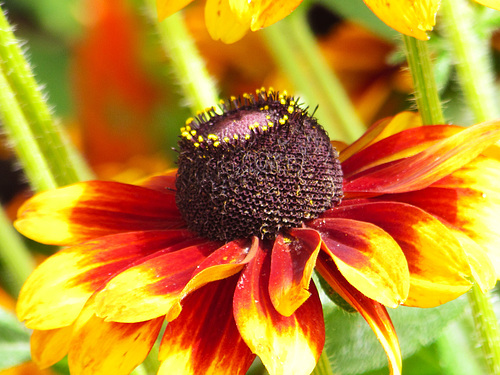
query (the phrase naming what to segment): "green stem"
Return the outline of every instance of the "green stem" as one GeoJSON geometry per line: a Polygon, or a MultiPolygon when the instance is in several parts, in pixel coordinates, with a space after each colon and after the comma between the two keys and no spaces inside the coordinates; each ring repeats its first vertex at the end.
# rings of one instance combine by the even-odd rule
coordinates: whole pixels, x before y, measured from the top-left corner
{"type": "Polygon", "coordinates": [[[170,58],[177,79],[187,104],[193,112],[201,111],[214,106],[219,103],[219,97],[217,88],[215,82],[206,69],[206,65],[193,40],[186,26],[182,12],[178,12],[170,16],[162,22],[158,22],[156,15],[156,6],[155,1],[149,0],[149,7],[164,49],[166,53],[170,58]]]}
{"type": "Polygon", "coordinates": [[[409,36],[403,35],[405,49],[407,60],[415,90],[415,98],[419,112],[422,118],[423,124],[428,125],[445,123],[438,92],[428,48],[427,42],[418,40],[409,36]]]}
{"type": "Polygon", "coordinates": [[[331,370],[331,366],[326,353],[326,349],[325,351],[324,349],[320,357],[316,366],[311,375],[333,375],[333,371],[331,370]]]}
{"type": "Polygon", "coordinates": [[[476,331],[479,337],[480,344],[489,372],[489,374],[494,375],[500,374],[500,333],[497,318],[494,311],[493,305],[488,295],[483,294],[478,286],[475,284],[468,295],[470,304],[473,312],[473,318],[476,331]]]}
{"type": "Polygon", "coordinates": [[[13,228],[3,209],[0,212],[0,261],[3,267],[5,280],[9,290],[13,295],[17,295],[21,289],[22,285],[34,268],[34,263],[31,255],[22,242],[18,234],[13,228]]]}
{"type": "Polygon", "coordinates": [[[344,89],[335,74],[329,66],[321,52],[306,22],[304,7],[299,7],[287,18],[263,30],[270,51],[280,69],[284,71],[297,91],[312,105],[319,104],[318,110],[315,115],[332,138],[344,141],[349,143],[357,139],[366,129],[356,112],[344,89]]]}
{"type": "Polygon", "coordinates": [[[497,97],[494,85],[494,76],[492,71],[487,41],[479,38],[474,31],[474,17],[470,17],[474,12],[468,1],[460,0],[442,0],[441,7],[442,25],[446,36],[450,43],[456,62],[457,75],[467,103],[473,112],[476,122],[481,122],[495,118],[500,115],[496,105],[497,97]]]}
{"type": "MultiPolygon", "coordinates": [[[[19,109],[25,119],[24,124],[28,124],[30,131],[26,134],[20,134],[19,129],[12,129],[18,126],[18,122],[5,121],[4,125],[9,133],[13,135],[11,139],[16,150],[20,147],[26,148],[25,142],[36,145],[35,150],[39,159],[48,169],[53,178],[48,178],[45,187],[40,186],[40,181],[36,182],[34,188],[38,189],[69,184],[82,179],[89,179],[91,174],[77,152],[67,140],[61,129],[57,126],[52,117],[49,109],[30,68],[22,53],[21,49],[3,12],[0,7],[0,68],[3,72],[2,87],[10,87],[9,92],[16,94],[8,100],[17,101],[19,109]]],[[[26,169],[35,167],[34,165],[24,159],[25,154],[18,151],[18,155],[21,162],[26,169]]],[[[10,110],[5,107],[6,103],[0,102],[2,116],[9,118],[10,114],[4,114],[10,110]]],[[[36,175],[36,169],[27,174],[36,175]]],[[[44,177],[36,178],[40,180],[44,177]]]]}

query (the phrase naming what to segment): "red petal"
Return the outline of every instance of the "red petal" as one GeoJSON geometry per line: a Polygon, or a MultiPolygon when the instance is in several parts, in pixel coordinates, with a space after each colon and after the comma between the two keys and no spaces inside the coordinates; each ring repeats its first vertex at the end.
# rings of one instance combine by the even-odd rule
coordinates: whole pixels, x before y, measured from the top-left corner
{"type": "Polygon", "coordinates": [[[311,296],[289,317],[285,317],[275,310],[268,293],[270,265],[270,244],[266,245],[261,243],[259,250],[254,259],[247,265],[238,282],[234,297],[233,311],[238,330],[251,350],[258,355],[271,375],[282,374],[309,374],[314,368],[323,348],[325,336],[321,303],[313,283],[310,287],[311,296]]]}
{"type": "Polygon", "coordinates": [[[148,320],[167,314],[172,307],[177,303],[181,292],[191,278],[197,267],[215,250],[221,245],[217,242],[203,242],[174,252],[156,256],[124,271],[117,275],[106,284],[105,288],[96,294],[97,315],[107,321],[130,323],[148,320]]]}
{"type": "Polygon", "coordinates": [[[155,190],[163,193],[166,192],[170,193],[175,192],[176,188],[175,181],[176,181],[177,169],[171,169],[161,174],[152,176],[149,177],[140,181],[137,185],[147,188],[155,190]]]}
{"type": "Polygon", "coordinates": [[[242,339],[236,327],[232,312],[232,303],[237,277],[233,276],[229,279],[209,284],[189,295],[185,300],[184,307],[178,318],[168,324],[161,343],[159,357],[162,362],[158,375],[167,375],[181,373],[187,375],[196,375],[200,374],[209,375],[230,374],[241,375],[245,374],[255,357],[242,339]]]}
{"type": "Polygon", "coordinates": [[[382,345],[388,357],[391,374],[396,375],[401,374],[402,362],[400,349],[398,339],[390,318],[384,306],[370,299],[361,293],[348,283],[339,271],[332,260],[327,254],[321,252],[318,258],[317,269],[321,275],[336,292],[356,309],[364,318],[373,330],[378,339],[382,345]]]}
{"type": "Polygon", "coordinates": [[[307,225],[319,231],[326,249],[345,278],[356,288],[369,297],[385,305],[396,307],[406,300],[410,284],[408,266],[405,256],[396,241],[386,232],[371,223],[341,218],[327,218],[310,221],[307,225]]]}
{"type": "Polygon", "coordinates": [[[166,191],[162,193],[151,189],[115,182],[92,181],[79,183],[65,187],[40,193],[26,202],[19,210],[19,217],[15,224],[17,229],[26,236],[43,243],[62,245],[76,244],[85,240],[115,233],[148,230],[179,228],[185,225],[175,204],[175,196],[173,192],[166,191]]]}
{"type": "Polygon", "coordinates": [[[290,231],[291,237],[284,237],[281,233],[276,239],[272,250],[270,278],[269,281],[269,294],[274,307],[282,315],[289,316],[309,298],[310,294],[308,290],[312,274],[320,248],[321,242],[321,237],[317,231],[309,229],[294,229],[290,231]]]}
{"type": "Polygon", "coordinates": [[[475,158],[484,150],[500,139],[500,126],[498,122],[485,122],[468,128],[435,144],[424,151],[410,157],[375,167],[348,178],[344,183],[344,191],[350,193],[370,193],[374,194],[407,192],[424,188],[457,170],[475,158]]]}

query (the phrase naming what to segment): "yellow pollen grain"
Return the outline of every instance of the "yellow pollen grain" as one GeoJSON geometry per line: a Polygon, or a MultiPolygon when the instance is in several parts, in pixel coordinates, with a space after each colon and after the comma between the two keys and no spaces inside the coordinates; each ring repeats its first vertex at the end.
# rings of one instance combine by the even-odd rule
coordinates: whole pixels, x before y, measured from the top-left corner
{"type": "Polygon", "coordinates": [[[250,135],[248,134],[246,134],[244,138],[247,140],[250,139],[250,135]]]}
{"type": "Polygon", "coordinates": [[[295,108],[293,106],[289,106],[288,109],[287,109],[290,114],[292,114],[294,112],[295,108]]]}
{"type": "Polygon", "coordinates": [[[263,131],[267,131],[268,129],[268,127],[267,126],[263,126],[262,129],[263,131]]]}
{"type": "Polygon", "coordinates": [[[236,141],[238,139],[238,135],[236,134],[234,134],[233,137],[236,141]]]}
{"type": "Polygon", "coordinates": [[[189,132],[190,131],[193,129],[188,125],[185,127],[185,130],[189,132]]]}
{"type": "Polygon", "coordinates": [[[218,147],[220,144],[220,142],[218,141],[216,141],[213,143],[214,147],[218,147]]]}
{"type": "Polygon", "coordinates": [[[284,123],[285,125],[286,121],[284,118],[280,118],[282,119],[279,119],[279,123],[283,125],[284,123]]]}
{"type": "Polygon", "coordinates": [[[269,122],[266,124],[270,127],[273,127],[275,125],[271,122],[269,122]]]}
{"type": "Polygon", "coordinates": [[[192,137],[189,133],[186,137],[187,140],[191,140],[192,138],[192,137]]]}
{"type": "Polygon", "coordinates": [[[196,134],[196,130],[192,129],[194,130],[191,130],[190,134],[193,136],[197,135],[196,134]]]}
{"type": "Polygon", "coordinates": [[[182,136],[186,138],[188,135],[189,137],[189,133],[185,131],[184,130],[181,134],[182,136]]]}
{"type": "Polygon", "coordinates": [[[208,139],[216,141],[218,138],[218,136],[214,134],[209,134],[207,137],[208,139]]]}
{"type": "Polygon", "coordinates": [[[188,127],[194,120],[194,118],[193,117],[190,117],[186,120],[185,125],[188,127]]]}
{"type": "Polygon", "coordinates": [[[200,143],[196,142],[194,144],[195,147],[199,147],[200,145],[200,143]]]}
{"type": "Polygon", "coordinates": [[[281,98],[280,102],[283,106],[284,105],[286,104],[286,100],[283,98],[281,98]]]}
{"type": "Polygon", "coordinates": [[[225,137],[223,138],[224,142],[228,143],[230,141],[229,137],[225,137]]]}
{"type": "Polygon", "coordinates": [[[186,127],[181,127],[180,129],[181,133],[187,132],[186,131],[186,127]]]}
{"type": "Polygon", "coordinates": [[[264,108],[265,110],[269,110],[269,106],[267,105],[265,105],[264,108]]]}
{"type": "Polygon", "coordinates": [[[204,141],[202,140],[204,140],[202,136],[200,136],[202,135],[198,136],[198,142],[200,142],[200,143],[204,141]]]}

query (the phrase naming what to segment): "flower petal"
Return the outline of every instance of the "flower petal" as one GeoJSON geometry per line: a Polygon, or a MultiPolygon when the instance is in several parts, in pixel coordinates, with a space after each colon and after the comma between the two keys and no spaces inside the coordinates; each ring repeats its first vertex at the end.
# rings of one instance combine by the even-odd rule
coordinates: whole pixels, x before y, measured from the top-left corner
{"type": "Polygon", "coordinates": [[[232,300],[238,276],[234,276],[229,279],[211,283],[198,290],[186,298],[183,309],[178,318],[168,324],[160,346],[159,358],[162,363],[158,375],[167,375],[179,373],[186,375],[196,375],[201,374],[212,375],[227,374],[244,375],[252,363],[255,356],[242,339],[235,324],[232,312],[232,300]]]}
{"type": "Polygon", "coordinates": [[[424,188],[459,169],[479,155],[484,150],[500,139],[500,122],[491,121],[472,126],[431,146],[422,152],[407,158],[369,169],[346,179],[344,183],[344,192],[356,192],[380,194],[385,193],[397,193],[415,190],[424,188]]]}
{"type": "Polygon", "coordinates": [[[44,262],[33,272],[25,283],[21,291],[17,308],[17,315],[21,321],[25,320],[28,327],[44,330],[67,326],[76,319],[87,300],[94,292],[102,287],[108,279],[118,272],[154,253],[172,251],[176,249],[173,245],[193,237],[193,233],[186,230],[165,230],[127,233],[107,236],[62,250],[49,258],[44,262]]]}
{"type": "Polygon", "coordinates": [[[377,166],[386,163],[412,156],[423,151],[438,141],[445,139],[457,133],[464,128],[461,127],[448,125],[436,125],[432,126],[418,127],[406,130],[385,138],[363,149],[342,163],[342,170],[346,178],[352,175],[377,166]]]}
{"type": "Polygon", "coordinates": [[[416,112],[410,112],[406,111],[400,113],[395,116],[382,119],[373,124],[363,135],[350,145],[348,147],[341,149],[339,159],[342,163],[365,148],[385,138],[398,133],[404,130],[416,127],[422,127],[421,116],[416,112]]]}
{"type": "Polygon", "coordinates": [[[229,0],[207,0],[205,7],[205,22],[210,35],[215,40],[220,40],[225,43],[234,43],[243,37],[249,29],[249,19],[244,19],[241,17],[237,17],[230,7],[229,0]]]}
{"type": "Polygon", "coordinates": [[[185,226],[175,204],[175,197],[173,193],[167,191],[163,193],[142,187],[114,182],[95,181],[74,184],[65,187],[40,193],[29,200],[20,208],[18,219],[15,223],[16,228],[24,235],[39,242],[57,245],[68,245],[73,244],[101,236],[122,232],[177,228],[185,226]]]}
{"type": "Polygon", "coordinates": [[[474,0],[478,3],[493,9],[500,10],[500,1],[498,0],[474,0]]]}
{"type": "Polygon", "coordinates": [[[440,4],[440,0],[364,0],[367,6],[385,23],[389,26],[402,33],[416,38],[422,40],[428,40],[426,32],[432,30],[435,24],[436,14],[440,4]]]}
{"type": "Polygon", "coordinates": [[[66,327],[50,330],[34,330],[31,337],[31,355],[34,362],[41,368],[46,368],[53,365],[62,359],[68,352],[72,335],[73,326],[68,326],[66,327]]]}
{"type": "Polygon", "coordinates": [[[269,294],[274,307],[281,315],[288,316],[292,315],[310,296],[309,285],[321,244],[321,237],[317,231],[309,229],[294,229],[290,231],[291,237],[280,235],[276,238],[272,251],[271,260],[271,266],[269,282],[269,294]]]}
{"type": "Polygon", "coordinates": [[[176,188],[175,181],[176,181],[177,169],[171,169],[160,174],[151,176],[144,179],[138,182],[137,185],[147,188],[159,191],[160,192],[168,192],[170,193],[175,192],[176,188]]]}
{"type": "Polygon", "coordinates": [[[182,9],[194,0],[178,0],[174,1],[168,0],[156,0],[156,5],[157,9],[158,19],[160,22],[171,15],[182,9]]]}
{"type": "Polygon", "coordinates": [[[178,301],[181,292],[190,279],[195,270],[210,254],[221,245],[217,242],[203,242],[169,253],[153,257],[141,263],[122,272],[110,280],[103,289],[95,295],[97,315],[107,321],[130,323],[148,320],[166,314],[178,301]]]}
{"type": "Polygon", "coordinates": [[[146,358],[154,343],[160,331],[164,318],[162,317],[148,321],[128,324],[126,323],[106,322],[92,314],[84,313],[75,328],[69,351],[68,360],[72,375],[89,374],[100,374],[127,375],[146,358]]]}
{"type": "Polygon", "coordinates": [[[178,301],[169,311],[167,315],[167,321],[172,321],[177,318],[182,309],[181,304],[181,300],[191,293],[210,282],[229,277],[239,272],[255,255],[258,245],[258,239],[254,236],[250,245],[247,240],[237,240],[229,242],[212,253],[199,265],[189,281],[178,296],[178,301]]]}
{"type": "Polygon", "coordinates": [[[303,0],[290,0],[286,1],[268,0],[258,0],[254,1],[240,0],[229,0],[230,8],[239,19],[246,20],[251,20],[249,24],[252,31],[256,31],[260,29],[271,25],[288,16],[303,0]]]}
{"type": "Polygon", "coordinates": [[[315,219],[307,224],[320,232],[324,245],[323,249],[330,255],[343,275],[354,287],[367,296],[387,306],[396,307],[407,299],[409,287],[409,276],[408,265],[401,249],[394,239],[386,232],[371,223],[341,218],[315,219]]]}
{"type": "Polygon", "coordinates": [[[270,264],[270,245],[261,243],[259,250],[254,259],[250,262],[242,273],[236,288],[233,308],[236,324],[240,333],[252,352],[259,356],[270,375],[286,374],[291,375],[301,375],[310,374],[314,368],[323,348],[325,336],[321,303],[316,289],[313,282],[310,287],[311,296],[289,317],[283,316],[275,310],[268,293],[270,264]]]}
{"type": "Polygon", "coordinates": [[[454,299],[463,294],[472,286],[468,278],[472,274],[465,254],[460,243],[449,229],[433,216],[412,205],[393,202],[380,201],[366,204],[352,205],[327,212],[339,216],[369,222],[381,228],[391,236],[401,247],[407,260],[410,274],[410,289],[405,305],[423,307],[431,307],[439,305],[454,299]]]}
{"type": "Polygon", "coordinates": [[[321,275],[335,291],[358,311],[372,328],[375,334],[382,345],[388,357],[390,370],[392,375],[400,375],[402,364],[401,354],[398,339],[394,327],[388,314],[385,308],[377,302],[370,299],[350,285],[340,272],[333,261],[328,254],[321,252],[318,258],[317,269],[321,275]]]}

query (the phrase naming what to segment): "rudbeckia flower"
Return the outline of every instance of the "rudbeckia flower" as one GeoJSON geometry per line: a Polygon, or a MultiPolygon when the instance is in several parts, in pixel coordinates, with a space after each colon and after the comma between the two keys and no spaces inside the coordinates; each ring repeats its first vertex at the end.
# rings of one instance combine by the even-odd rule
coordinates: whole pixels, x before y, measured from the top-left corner
{"type": "MultiPolygon", "coordinates": [[[[426,32],[432,30],[436,21],[436,15],[440,6],[441,0],[363,0],[368,7],[386,24],[396,30],[404,34],[423,40],[429,39],[426,32]]],[[[500,10],[500,1],[496,0],[474,0],[478,3],[494,9],[500,10]]]]}
{"type": "MultiPolygon", "coordinates": [[[[303,1],[301,0],[281,0],[277,1],[267,0],[255,0],[251,1],[239,0],[206,0],[205,7],[205,22],[208,30],[212,38],[216,40],[220,40],[225,43],[234,43],[243,37],[248,30],[256,31],[262,28],[272,25],[288,15],[303,1]]],[[[159,20],[161,21],[183,8],[194,0],[171,1],[167,0],[156,0],[158,16],[159,20]]]]}
{"type": "Polygon", "coordinates": [[[257,354],[270,374],[310,374],[320,356],[325,340],[322,307],[312,275],[316,269],[331,287],[364,317],[386,350],[392,374],[401,373],[401,358],[397,336],[386,309],[404,305],[422,307],[438,306],[467,292],[475,280],[484,291],[493,287],[499,273],[498,246],[500,239],[496,226],[500,190],[495,182],[500,171],[500,163],[481,154],[500,138],[500,123],[486,122],[465,129],[450,125],[419,126],[416,114],[406,113],[376,123],[361,138],[338,153],[321,126],[292,96],[259,89],[256,94],[231,99],[221,104],[222,115],[212,109],[191,120],[180,131],[178,169],[154,176],[135,185],[101,181],[84,182],[41,193],[25,203],[15,224],[21,233],[43,243],[68,246],[42,263],[28,279],[21,292],[17,308],[18,317],[34,330],[31,343],[34,361],[47,367],[67,355],[72,374],[114,373],[127,374],[145,358],[157,338],[164,321],[168,322],[159,347],[160,374],[245,374],[257,354]]]}

